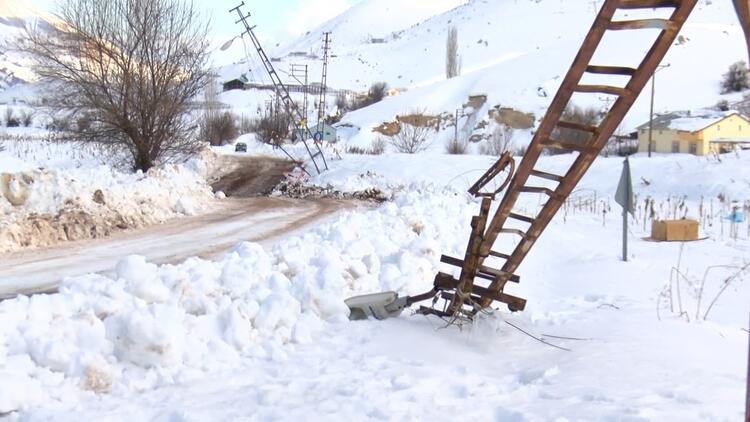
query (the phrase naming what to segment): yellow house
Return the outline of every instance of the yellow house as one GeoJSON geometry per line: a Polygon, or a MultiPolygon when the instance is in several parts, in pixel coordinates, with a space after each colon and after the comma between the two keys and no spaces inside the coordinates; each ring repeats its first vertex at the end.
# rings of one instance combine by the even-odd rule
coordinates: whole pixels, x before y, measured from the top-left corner
{"type": "MultiPolygon", "coordinates": [[[[750,146],[750,120],[736,112],[717,113],[692,116],[688,113],[676,112],[654,117],[652,135],[652,151],[658,153],[688,153],[696,155],[701,155],[731,151],[736,146],[750,146]]],[[[649,152],[649,122],[638,127],[639,152],[649,152]]]]}

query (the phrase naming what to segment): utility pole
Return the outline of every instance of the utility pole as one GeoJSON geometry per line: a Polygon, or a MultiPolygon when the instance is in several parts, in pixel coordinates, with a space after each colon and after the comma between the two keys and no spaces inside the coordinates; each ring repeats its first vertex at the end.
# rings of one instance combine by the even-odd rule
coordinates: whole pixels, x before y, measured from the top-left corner
{"type": "Polygon", "coordinates": [[[303,93],[303,114],[306,121],[308,117],[308,65],[304,64],[290,64],[290,76],[296,80],[302,87],[303,93]]]}
{"type": "MultiPolygon", "coordinates": [[[[318,143],[314,143],[315,153],[307,143],[308,135],[311,135],[307,126],[302,124],[305,119],[296,103],[292,99],[287,88],[281,80],[271,61],[263,49],[254,31],[254,27],[248,21],[251,15],[243,13],[241,9],[245,4],[243,0],[242,3],[228,12],[237,14],[239,18],[236,22],[237,24],[242,23],[244,30],[243,34],[248,35],[260,59],[274,86],[277,95],[277,99],[283,102],[284,108],[291,117],[296,133],[300,134],[300,139],[304,146],[317,173],[321,174],[323,170],[328,170],[328,166],[321,148],[318,143]],[[321,159],[323,166],[319,166],[316,160],[317,156],[321,159]]],[[[300,161],[296,159],[287,151],[279,145],[279,148],[293,161],[299,163],[300,161]]],[[[309,175],[311,174],[301,165],[299,167],[309,175]]],[[[224,45],[230,45],[231,41],[224,45]]]]}
{"type": "Polygon", "coordinates": [[[654,108],[655,86],[655,77],[657,72],[662,69],[670,66],[672,64],[665,64],[657,67],[652,76],[651,81],[651,88],[650,111],[649,129],[648,138],[648,157],[651,157],[654,148],[653,143],[653,120],[654,108]]]}
{"type": "Polygon", "coordinates": [[[323,62],[320,98],[318,109],[318,132],[322,131],[321,122],[325,116],[326,104],[327,82],[327,73],[329,57],[330,57],[331,32],[324,32],[323,49],[323,62]]]}

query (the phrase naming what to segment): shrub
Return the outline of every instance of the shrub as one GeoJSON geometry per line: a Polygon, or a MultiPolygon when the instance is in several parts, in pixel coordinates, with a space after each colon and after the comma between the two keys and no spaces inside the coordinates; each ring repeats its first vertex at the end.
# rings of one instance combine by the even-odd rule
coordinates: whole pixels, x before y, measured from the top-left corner
{"type": "Polygon", "coordinates": [[[5,116],[4,120],[6,127],[19,127],[21,124],[20,120],[16,117],[13,109],[9,107],[5,109],[5,116]]]}
{"type": "Polygon", "coordinates": [[[24,127],[28,127],[32,126],[34,118],[34,112],[29,110],[23,110],[20,114],[20,121],[24,127]]]}
{"type": "Polygon", "coordinates": [[[485,155],[499,156],[506,152],[512,152],[514,147],[513,136],[514,138],[514,131],[509,125],[500,125],[495,127],[489,139],[480,148],[482,154],[485,155]]]}
{"type": "Polygon", "coordinates": [[[345,149],[348,154],[362,155],[366,155],[370,152],[365,148],[357,146],[349,146],[345,149]]]}
{"type": "Polygon", "coordinates": [[[454,155],[461,155],[466,154],[468,147],[467,143],[457,138],[449,140],[446,146],[446,153],[454,155]]]}
{"type": "Polygon", "coordinates": [[[289,138],[291,132],[290,127],[291,117],[285,112],[277,112],[277,113],[261,118],[258,122],[256,130],[257,137],[261,142],[272,145],[281,145],[285,140],[289,138]]]}
{"type": "Polygon", "coordinates": [[[52,116],[51,122],[47,125],[47,129],[51,131],[62,132],[66,132],[70,130],[71,126],[71,116],[63,114],[57,115],[52,116]]]}
{"type": "Polygon", "coordinates": [[[232,140],[236,139],[239,135],[235,117],[229,112],[225,112],[211,117],[205,118],[202,124],[201,131],[201,138],[208,141],[212,145],[217,146],[222,145],[232,140]]]}
{"type": "Polygon", "coordinates": [[[349,107],[351,111],[363,108],[372,105],[381,101],[384,99],[387,93],[388,87],[387,83],[383,82],[377,82],[372,84],[367,93],[364,97],[356,99],[350,102],[349,107]]]}
{"type": "Polygon", "coordinates": [[[412,154],[425,150],[428,146],[427,140],[430,132],[430,127],[417,126],[408,124],[402,124],[399,133],[392,137],[391,136],[390,142],[398,152],[412,154]]]}
{"type": "Polygon", "coordinates": [[[374,155],[381,155],[386,151],[387,143],[385,139],[381,137],[378,137],[373,141],[371,151],[373,156],[374,155]]]}
{"type": "Polygon", "coordinates": [[[340,113],[342,114],[349,110],[350,106],[348,97],[347,97],[346,93],[342,92],[337,95],[335,103],[340,113]]]}
{"type": "Polygon", "coordinates": [[[740,61],[730,65],[728,71],[724,75],[721,84],[721,93],[724,94],[743,91],[750,88],[750,78],[748,68],[746,62],[740,61]]]}
{"type": "Polygon", "coordinates": [[[256,132],[258,127],[259,121],[258,119],[254,119],[243,115],[238,120],[237,126],[240,134],[246,134],[256,132]]]}
{"type": "Polygon", "coordinates": [[[373,84],[372,84],[368,92],[368,97],[372,102],[372,104],[382,101],[385,97],[387,92],[388,85],[384,82],[378,82],[373,84]]]}
{"type": "Polygon", "coordinates": [[[386,141],[379,137],[374,140],[371,148],[365,148],[357,146],[348,146],[345,151],[349,154],[364,155],[381,155],[385,152],[386,146],[386,141]]]}

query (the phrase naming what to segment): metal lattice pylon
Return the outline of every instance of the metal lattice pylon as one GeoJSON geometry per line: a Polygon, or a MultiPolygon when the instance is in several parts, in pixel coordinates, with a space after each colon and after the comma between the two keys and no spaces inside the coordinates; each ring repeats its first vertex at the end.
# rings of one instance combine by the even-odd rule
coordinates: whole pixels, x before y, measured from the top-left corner
{"type": "MultiPolygon", "coordinates": [[[[312,149],[307,141],[313,139],[313,135],[310,131],[306,120],[296,103],[292,99],[287,88],[282,81],[269,58],[263,49],[258,39],[248,21],[250,14],[244,14],[241,9],[245,5],[244,0],[240,5],[230,10],[230,13],[236,12],[240,19],[235,23],[242,23],[245,28],[245,32],[251,40],[273,84],[279,98],[282,102],[286,111],[292,118],[295,129],[295,133],[299,135],[304,146],[317,173],[319,174],[324,170],[328,170],[327,162],[319,143],[314,141],[312,149]],[[322,166],[318,164],[317,158],[321,160],[322,166]]],[[[296,161],[285,149],[281,149],[291,158],[296,161]]]]}

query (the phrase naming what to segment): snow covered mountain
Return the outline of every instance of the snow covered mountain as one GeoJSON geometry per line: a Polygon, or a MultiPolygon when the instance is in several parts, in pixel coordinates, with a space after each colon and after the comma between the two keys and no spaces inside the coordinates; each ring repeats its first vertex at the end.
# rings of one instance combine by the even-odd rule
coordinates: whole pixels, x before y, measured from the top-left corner
{"type": "MultiPolygon", "coordinates": [[[[332,31],[334,57],[329,68],[329,86],[363,92],[374,82],[383,81],[403,92],[375,105],[346,115],[342,122],[353,129],[345,134],[350,143],[366,146],[377,136],[371,129],[415,109],[434,115],[452,115],[457,108],[465,108],[470,96],[487,96],[486,100],[470,121],[469,133],[480,121],[487,121],[490,110],[507,107],[541,118],[571,63],[602,2],[547,0],[445,0],[426,2],[411,0],[366,0],[294,41],[271,51],[277,69],[287,70],[291,63],[309,64],[314,80],[319,78],[323,32],[332,31]],[[447,33],[450,27],[457,27],[463,69],[462,76],[451,80],[445,78],[445,46],[447,33]]],[[[656,110],[683,110],[711,106],[719,100],[719,80],[730,64],[745,58],[743,35],[731,3],[702,0],[683,30],[682,35],[665,60],[671,65],[658,73],[656,110]]],[[[596,55],[602,64],[633,64],[632,59],[641,58],[655,35],[654,31],[644,30],[606,40],[596,55]]],[[[649,97],[646,92],[637,102],[623,125],[623,130],[630,130],[647,120],[649,97]]],[[[589,96],[576,101],[580,106],[605,107],[606,99],[589,96]]],[[[654,11],[620,13],[620,18],[654,17],[654,11]]],[[[222,70],[223,77],[247,70],[247,66],[241,63],[222,70]]],[[[252,75],[262,79],[264,71],[251,61],[252,75]]]]}
{"type": "Polygon", "coordinates": [[[54,19],[51,15],[25,2],[17,0],[0,0],[0,90],[4,90],[21,82],[33,82],[36,78],[28,60],[20,53],[11,48],[12,41],[18,37],[22,36],[27,26],[37,24],[43,27],[49,25],[54,19]]]}

